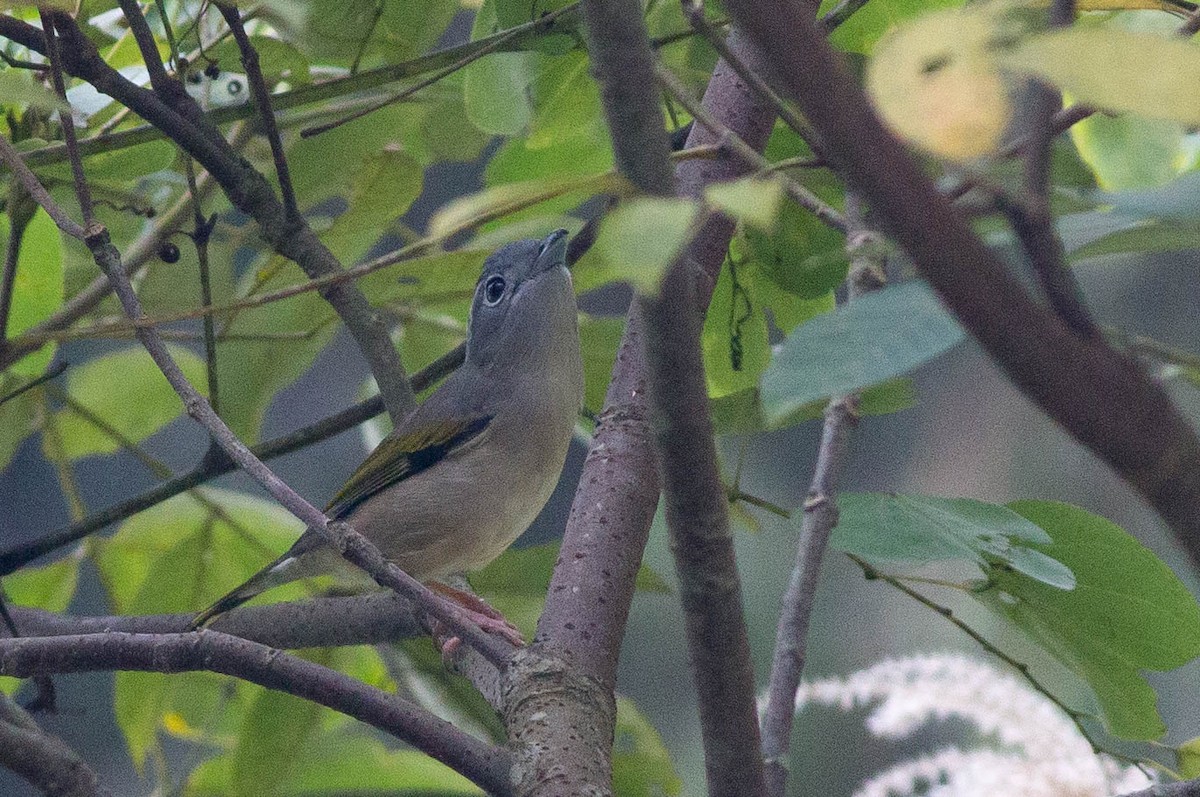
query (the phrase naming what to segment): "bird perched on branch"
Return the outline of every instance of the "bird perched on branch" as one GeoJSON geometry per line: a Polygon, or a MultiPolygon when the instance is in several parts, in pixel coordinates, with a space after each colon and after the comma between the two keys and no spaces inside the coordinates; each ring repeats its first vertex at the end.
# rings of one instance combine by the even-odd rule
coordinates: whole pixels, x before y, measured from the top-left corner
{"type": "MultiPolygon", "coordinates": [[[[545,504],[559,479],[582,399],[583,379],[573,284],[566,266],[566,232],[560,229],[542,240],[525,240],[505,245],[487,259],[475,290],[469,318],[465,362],[369,455],[325,510],[330,519],[347,521],[409,575],[462,602],[484,628],[511,636],[516,632],[499,618],[483,601],[435,582],[452,574],[481,569],[498,556],[527,528],[545,504]]],[[[316,575],[353,571],[363,580],[366,576],[343,559],[318,533],[309,528],[287,552],[195,617],[194,628],[278,585],[316,575]]]]}

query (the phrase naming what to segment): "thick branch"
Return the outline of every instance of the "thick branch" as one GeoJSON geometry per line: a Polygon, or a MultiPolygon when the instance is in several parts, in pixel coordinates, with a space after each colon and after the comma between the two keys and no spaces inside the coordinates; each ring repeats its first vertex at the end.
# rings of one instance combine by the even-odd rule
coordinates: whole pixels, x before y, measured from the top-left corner
{"type": "MultiPolygon", "coordinates": [[[[354,596],[313,598],[301,601],[239,607],[217,618],[211,625],[211,629],[275,648],[294,649],[394,642],[423,635],[427,633],[409,601],[389,590],[354,596]]],[[[120,632],[142,634],[182,633],[189,630],[195,614],[84,616],[63,615],[34,608],[14,606],[9,610],[25,636],[39,637],[120,632]]],[[[6,636],[0,628],[0,637],[6,636]]]]}
{"type": "Polygon", "coordinates": [[[198,632],[164,635],[113,633],[0,640],[0,673],[22,678],[45,674],[124,670],[170,673],[193,671],[208,671],[228,675],[306,699],[351,716],[395,736],[449,766],[494,794],[511,794],[508,754],[459,730],[419,706],[320,665],[256,643],[211,630],[198,632]]]}
{"type": "MultiPolygon", "coordinates": [[[[704,305],[696,301],[692,264],[683,258],[667,271],[657,295],[639,299],[644,320],[647,379],[670,535],[685,616],[690,661],[698,695],[710,795],[761,795],[763,776],[754,693],[754,678],[744,620],[740,587],[728,521],[728,501],[719,475],[699,339],[704,305]]],[[[598,79],[619,169],[639,190],[651,195],[673,195],[675,185],[668,167],[667,141],[654,84],[654,63],[637,0],[584,0],[589,50],[598,79]]]]}
{"type": "Polygon", "coordinates": [[[819,135],[832,162],[877,215],[881,226],[907,253],[967,330],[977,339],[1020,389],[1078,440],[1090,448],[1145,497],[1175,531],[1195,563],[1200,564],[1200,440],[1160,386],[1100,338],[1080,338],[1045,307],[1037,304],[937,191],[917,163],[882,126],[856,82],[806,14],[786,0],[729,0],[726,8],[763,49],[784,96],[796,102],[819,135]]]}

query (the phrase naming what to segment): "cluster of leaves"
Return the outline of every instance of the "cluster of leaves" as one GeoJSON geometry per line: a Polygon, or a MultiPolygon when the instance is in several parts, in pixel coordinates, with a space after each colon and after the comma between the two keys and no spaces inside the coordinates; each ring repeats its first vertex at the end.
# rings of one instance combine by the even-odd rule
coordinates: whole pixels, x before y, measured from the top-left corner
{"type": "MultiPolygon", "coordinates": [[[[575,9],[560,0],[484,0],[471,18],[470,42],[433,57],[425,54],[467,23],[458,0],[382,3],[371,0],[270,1],[257,6],[249,31],[275,95],[298,204],[329,249],[348,267],[400,244],[420,243],[411,257],[357,281],[371,302],[396,321],[404,365],[417,370],[462,341],[472,287],[484,256],[500,242],[582,225],[569,211],[597,193],[623,194],[575,9]],[[423,76],[476,53],[485,45],[498,49],[399,102],[311,138],[295,131],[352,113],[400,79],[423,76]],[[445,203],[426,223],[417,198],[444,199],[429,169],[451,162],[482,164],[482,191],[445,203]]],[[[896,413],[917,400],[909,372],[958,344],[964,334],[920,281],[903,282],[835,311],[835,292],[849,268],[843,236],[792,201],[773,172],[710,189],[701,201],[630,199],[605,219],[595,246],[575,267],[581,294],[618,280],[650,293],[702,217],[722,211],[740,222],[705,320],[702,343],[717,432],[755,434],[813,420],[830,397],[861,391],[864,413],[896,413]]],[[[1079,509],[1031,501],[1008,507],[920,497],[850,496],[834,544],[869,561],[973,561],[984,577],[967,585],[969,596],[1029,636],[1092,686],[1106,727],[1127,738],[1155,739],[1164,731],[1139,670],[1173,668],[1200,653],[1200,609],[1164,566],[1123,531],[1079,509]]],[[[940,37],[966,49],[967,80],[1020,67],[1127,115],[1089,118],[1056,147],[1053,198],[1060,231],[1073,258],[1200,246],[1189,118],[1164,120],[1092,90],[1092,83],[1051,67],[1128,29],[1160,28],[1167,15],[1155,12],[1093,14],[1062,55],[1040,57],[1060,41],[1035,32],[1012,33],[998,62],[995,15],[971,11],[980,36],[940,37]]],[[[217,754],[186,777],[186,794],[215,794],[270,782],[279,794],[354,788],[472,790],[432,763],[387,747],[345,719],[294,699],[211,676],[122,673],[116,681],[117,716],[136,764],[159,760],[164,735],[208,744],[217,754]]],[[[113,538],[89,541],[66,560],[6,577],[4,586],[16,602],[62,611],[71,602],[82,558],[96,562],[115,612],[139,613],[194,610],[243,580],[296,536],[296,524],[275,507],[243,494],[204,488],[126,520],[113,538]]],[[[39,430],[44,453],[68,480],[75,461],[137,446],[179,415],[179,402],[128,332],[102,327],[120,342],[83,353],[55,395],[38,388],[0,404],[0,468],[39,430]]],[[[336,315],[314,290],[283,301],[217,313],[220,413],[243,441],[257,441],[273,397],[303,374],[336,333],[336,315]]],[[[127,254],[186,203],[185,161],[172,142],[139,133],[141,123],[81,85],[68,95],[87,135],[110,127],[118,136],[84,150],[87,173],[114,241],[127,254]]],[[[8,335],[17,341],[95,278],[95,268],[83,247],[61,240],[50,219],[10,187],[0,239],[21,244],[8,335]]],[[[162,0],[148,17],[164,58],[189,60],[189,85],[219,122],[252,117],[233,89],[243,77],[237,48],[199,4],[162,0]]],[[[497,732],[491,712],[416,644],[385,652],[358,648],[307,654],[372,683],[421,695],[443,713],[486,734],[497,732]]],[[[262,244],[217,191],[203,200],[203,212],[219,214],[209,247],[211,301],[218,307],[304,282],[297,269],[262,244]]],[[[0,72],[8,135],[24,152],[60,204],[72,208],[69,170],[52,153],[61,106],[35,73],[10,67],[0,72]]],[[[528,630],[536,618],[555,555],[552,548],[508,552],[475,581],[482,593],[528,630]]],[[[659,738],[631,704],[621,703],[616,777],[621,794],[675,793],[679,785],[659,738]]],[[[691,33],[676,2],[650,2],[645,17],[663,63],[697,92],[717,61],[711,45],[691,33]]],[[[200,305],[200,265],[194,247],[180,236],[177,262],[148,259],[138,273],[138,292],[152,317],[188,311],[200,305]]],[[[897,23],[957,4],[954,0],[867,3],[831,36],[856,61],[872,54],[883,33],[897,23]]],[[[620,318],[585,314],[581,319],[587,409],[600,410],[622,325],[620,318]]],[[[109,64],[134,81],[146,81],[138,50],[110,2],[88,2],[85,29],[109,64]]],[[[925,36],[949,17],[933,15],[880,45],[872,74],[929,74],[925,36]]],[[[43,373],[56,353],[52,341],[0,372],[0,397],[43,373]]],[[[805,169],[794,178],[834,209],[844,207],[844,187],[827,169],[805,169]]],[[[780,122],[765,152],[771,163],[814,156],[800,137],[780,122]]],[[[967,115],[1008,125],[1007,89],[999,88],[967,115]]],[[[207,384],[202,347],[178,345],[174,352],[195,385],[207,384]]],[[[120,314],[110,298],[75,323],[84,331],[120,314]]],[[[1013,184],[1012,166],[1000,160],[973,164],[998,185],[1013,184]]],[[[243,155],[271,174],[269,151],[252,140],[243,155]]],[[[691,120],[669,99],[663,117],[674,128],[691,120]]],[[[1173,59],[1176,44],[1160,36],[1152,41],[1173,59]]],[[[22,48],[0,41],[12,58],[31,58],[22,48]]],[[[998,247],[1012,242],[982,221],[998,247]]],[[[1144,33],[1126,44],[1146,53],[1144,33]]]]}

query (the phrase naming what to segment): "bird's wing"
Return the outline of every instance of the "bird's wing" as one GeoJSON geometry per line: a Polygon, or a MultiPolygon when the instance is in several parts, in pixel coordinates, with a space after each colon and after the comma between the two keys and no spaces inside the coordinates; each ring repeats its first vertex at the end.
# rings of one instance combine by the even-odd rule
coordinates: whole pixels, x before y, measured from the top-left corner
{"type": "Polygon", "coordinates": [[[476,415],[417,426],[386,437],[355,472],[326,508],[326,514],[335,519],[343,519],[365,500],[384,489],[426,470],[452,454],[481,440],[492,420],[492,415],[476,415]]]}

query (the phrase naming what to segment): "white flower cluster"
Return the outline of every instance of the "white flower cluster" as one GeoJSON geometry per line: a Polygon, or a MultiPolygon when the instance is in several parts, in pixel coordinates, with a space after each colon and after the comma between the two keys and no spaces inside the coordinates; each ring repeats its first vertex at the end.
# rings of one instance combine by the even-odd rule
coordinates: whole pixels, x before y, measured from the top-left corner
{"type": "Polygon", "coordinates": [[[953,747],[896,765],[866,781],[853,797],[902,797],[907,794],[928,797],[1043,797],[1101,797],[1144,789],[1152,783],[1138,768],[1123,766],[1108,757],[1095,755],[1072,721],[1053,704],[1017,678],[978,661],[957,655],[943,654],[888,660],[842,679],[832,678],[802,684],[796,696],[797,712],[809,704],[829,705],[845,710],[874,703],[865,725],[878,738],[899,738],[911,734],[928,721],[957,717],[968,721],[995,743],[993,747],[963,750],[953,747]]]}

